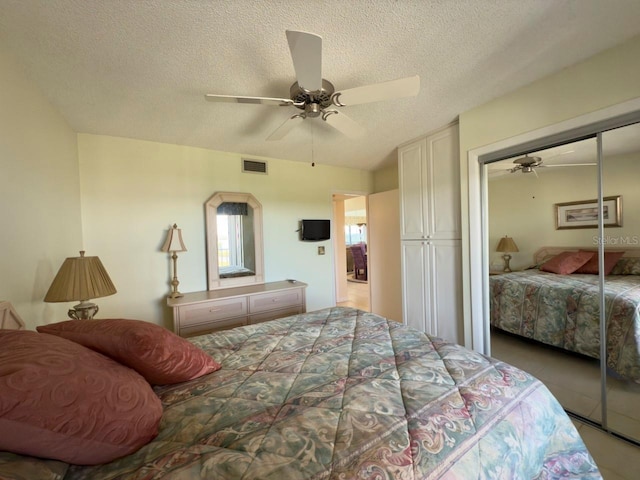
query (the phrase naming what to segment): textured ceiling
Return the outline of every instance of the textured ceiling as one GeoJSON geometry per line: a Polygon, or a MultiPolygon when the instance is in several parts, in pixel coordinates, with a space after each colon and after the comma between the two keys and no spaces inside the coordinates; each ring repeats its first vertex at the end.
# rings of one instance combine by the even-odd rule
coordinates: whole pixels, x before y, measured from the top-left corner
{"type": "Polygon", "coordinates": [[[16,59],[75,131],[135,138],[254,155],[374,170],[393,161],[397,145],[453,121],[458,114],[640,34],[640,0],[286,0],[0,0],[0,42],[16,59]],[[295,76],[285,35],[287,29],[313,32],[323,36],[323,76],[340,90],[419,74],[422,88],[417,97],[343,108],[343,112],[366,129],[367,135],[361,140],[348,139],[318,118],[306,120],[279,142],[268,142],[264,139],[297,109],[289,107],[204,102],[204,93],[257,96],[287,97],[295,76]]]}

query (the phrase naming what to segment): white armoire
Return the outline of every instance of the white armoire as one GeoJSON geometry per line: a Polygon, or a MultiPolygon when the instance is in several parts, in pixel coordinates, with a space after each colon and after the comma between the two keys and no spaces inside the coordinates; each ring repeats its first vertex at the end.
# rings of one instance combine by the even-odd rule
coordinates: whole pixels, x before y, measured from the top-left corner
{"type": "Polygon", "coordinates": [[[457,343],[462,342],[462,304],[459,153],[458,125],[454,124],[398,147],[399,176],[403,321],[409,326],[457,343]]]}

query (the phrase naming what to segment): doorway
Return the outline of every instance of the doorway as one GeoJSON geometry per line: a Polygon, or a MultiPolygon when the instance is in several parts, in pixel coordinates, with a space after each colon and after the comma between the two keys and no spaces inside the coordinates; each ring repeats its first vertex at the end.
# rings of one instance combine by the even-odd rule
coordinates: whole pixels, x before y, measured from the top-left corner
{"type": "Polygon", "coordinates": [[[337,305],[356,308],[370,312],[370,299],[368,255],[368,238],[367,223],[368,219],[367,202],[367,197],[362,195],[334,194],[333,198],[336,229],[335,233],[336,265],[337,305]]]}

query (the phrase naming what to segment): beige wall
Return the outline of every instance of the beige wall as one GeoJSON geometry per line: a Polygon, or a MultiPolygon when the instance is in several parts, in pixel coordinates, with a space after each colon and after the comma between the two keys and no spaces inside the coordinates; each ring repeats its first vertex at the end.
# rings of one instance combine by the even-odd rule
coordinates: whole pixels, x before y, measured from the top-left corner
{"type": "Polygon", "coordinates": [[[32,330],[35,325],[65,319],[67,309],[74,304],[44,304],[43,297],[66,256],[76,256],[82,247],[80,205],[80,194],[76,136],[69,126],[23,73],[17,63],[0,45],[0,149],[0,223],[2,230],[0,264],[0,300],[9,300],[32,330]]]}
{"type": "Polygon", "coordinates": [[[465,319],[465,344],[470,345],[470,281],[468,191],[468,151],[548,126],[636,98],[640,97],[640,35],[623,44],[605,51],[586,60],[460,115],[460,130],[463,238],[463,284],[465,319]]]}
{"type": "Polygon", "coordinates": [[[264,208],[265,254],[266,280],[296,278],[308,283],[307,304],[309,310],[334,305],[334,275],[332,242],[298,242],[298,220],[305,218],[332,218],[331,193],[347,191],[372,191],[373,175],[364,171],[280,160],[269,159],[269,175],[241,174],[241,155],[127,139],[75,133],[24,74],[11,56],[0,47],[0,165],[2,173],[0,177],[0,223],[3,227],[0,288],[0,300],[10,300],[29,328],[66,319],[66,311],[75,303],[47,304],[42,299],[64,259],[84,248],[88,255],[99,255],[118,289],[118,294],[97,300],[101,309],[98,316],[138,318],[169,326],[170,314],[164,306],[164,296],[169,291],[170,261],[167,255],[159,251],[168,227],[175,222],[182,228],[188,251],[179,255],[178,268],[181,292],[206,289],[204,202],[216,191],[249,191],[260,200],[264,208]],[[326,246],[326,256],[317,255],[317,245],[326,246]]]}
{"type": "MultiPolygon", "coordinates": [[[[597,248],[597,241],[593,238],[598,229],[581,229],[555,230],[555,204],[567,202],[593,199],[597,197],[597,168],[586,167],[558,168],[540,173],[538,178],[531,174],[513,174],[489,182],[489,244],[493,250],[503,235],[512,236],[520,251],[512,254],[511,267],[515,269],[530,266],[533,261],[533,253],[542,246],[580,246],[597,248]]],[[[623,226],[606,228],[605,237],[612,243],[618,240],[617,248],[623,240],[636,248],[640,239],[640,190],[637,185],[640,174],[640,155],[604,158],[604,196],[622,195],[623,226]]],[[[490,251],[490,266],[500,267],[503,263],[500,253],[490,251]]]]}
{"type": "Polygon", "coordinates": [[[82,195],[82,217],[84,241],[89,253],[99,255],[118,289],[118,294],[100,300],[102,317],[125,316],[169,325],[170,315],[164,306],[164,296],[169,291],[170,263],[168,255],[159,251],[168,227],[175,222],[181,228],[188,251],[178,255],[179,291],[184,292],[206,290],[204,202],[216,191],[251,192],[261,203],[263,208],[265,271],[267,281],[295,278],[307,283],[307,309],[311,310],[334,305],[334,271],[332,242],[301,242],[298,238],[298,220],[305,218],[332,218],[332,193],[342,191],[371,191],[372,174],[364,171],[320,165],[311,167],[308,163],[268,159],[268,175],[241,173],[241,155],[181,146],[105,136],[79,134],[78,141],[82,195]],[[316,253],[319,245],[327,247],[323,257],[316,253]]]}
{"type": "MultiPolygon", "coordinates": [[[[622,45],[612,48],[573,66],[565,69],[488,103],[468,111],[460,115],[460,141],[462,154],[472,149],[566,120],[638,97],[640,92],[640,35],[622,45]]],[[[464,168],[466,172],[466,155],[462,155],[464,168]]]]}
{"type": "Polygon", "coordinates": [[[400,188],[399,187],[398,170],[397,161],[393,163],[393,164],[375,171],[373,175],[373,193],[378,193],[400,188]]]}

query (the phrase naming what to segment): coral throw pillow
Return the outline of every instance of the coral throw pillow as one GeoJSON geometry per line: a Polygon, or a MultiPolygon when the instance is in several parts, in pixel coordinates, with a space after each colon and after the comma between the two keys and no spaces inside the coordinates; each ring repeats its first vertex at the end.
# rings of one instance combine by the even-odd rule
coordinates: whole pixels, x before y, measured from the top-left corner
{"type": "Polygon", "coordinates": [[[155,437],[162,414],[161,402],[147,382],[136,372],[106,357],[73,342],[53,336],[30,331],[0,330],[0,450],[59,460],[73,464],[90,465],[108,462],[136,451],[155,437]]]}
{"type": "Polygon", "coordinates": [[[211,357],[187,340],[182,338],[162,327],[145,321],[121,319],[102,319],[100,320],[73,320],[37,327],[38,332],[56,335],[80,344],[86,347],[108,356],[122,364],[134,369],[153,385],[175,384],[196,378],[220,369],[220,365],[211,357]]]}
{"type": "Polygon", "coordinates": [[[590,260],[593,256],[595,252],[579,251],[575,252],[569,251],[565,251],[555,256],[551,259],[540,266],[540,270],[558,274],[564,274],[564,275],[573,273],[590,260]]]}
{"type": "MultiPolygon", "coordinates": [[[[589,252],[594,254],[591,259],[577,270],[573,273],[594,274],[599,274],[599,259],[598,252],[589,252]]],[[[624,251],[617,252],[604,252],[604,274],[609,275],[616,264],[624,254],[624,251]]]]}

